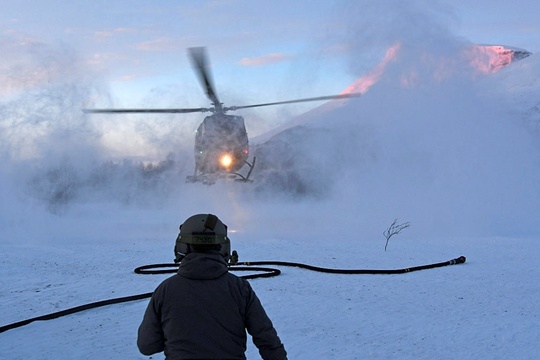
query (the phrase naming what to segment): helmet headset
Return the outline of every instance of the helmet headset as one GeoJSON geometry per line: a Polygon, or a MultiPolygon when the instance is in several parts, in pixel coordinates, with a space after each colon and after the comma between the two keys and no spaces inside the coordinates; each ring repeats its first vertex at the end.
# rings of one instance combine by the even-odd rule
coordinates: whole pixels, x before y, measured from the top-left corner
{"type": "Polygon", "coordinates": [[[230,240],[227,235],[227,226],[220,221],[218,217],[212,214],[199,214],[189,217],[179,228],[180,231],[177,237],[174,250],[175,256],[175,262],[180,262],[188,253],[193,252],[218,251],[224,258],[226,262],[229,262],[231,256],[230,249],[230,240]]]}

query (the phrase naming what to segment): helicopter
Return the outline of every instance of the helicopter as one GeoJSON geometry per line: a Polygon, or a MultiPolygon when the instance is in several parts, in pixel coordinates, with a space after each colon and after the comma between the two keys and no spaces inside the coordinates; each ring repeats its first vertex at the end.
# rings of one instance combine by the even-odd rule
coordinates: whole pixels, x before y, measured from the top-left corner
{"type": "Polygon", "coordinates": [[[114,114],[147,113],[155,114],[166,113],[182,113],[211,112],[212,114],[205,117],[196,130],[194,149],[195,167],[194,174],[186,177],[186,182],[191,183],[199,182],[209,185],[213,184],[220,178],[228,178],[238,182],[253,182],[250,177],[255,165],[256,157],[249,161],[249,140],[243,116],[226,114],[227,112],[250,108],[314,101],[320,101],[356,97],[362,95],[358,93],[353,93],[300,99],[250,105],[224,107],[218,98],[212,81],[205,47],[193,47],[188,49],[188,56],[194,68],[202,87],[211,103],[212,107],[187,108],[145,109],[83,109],[83,113],[101,113],[114,114]],[[247,165],[247,173],[243,175],[239,172],[247,165]]]}

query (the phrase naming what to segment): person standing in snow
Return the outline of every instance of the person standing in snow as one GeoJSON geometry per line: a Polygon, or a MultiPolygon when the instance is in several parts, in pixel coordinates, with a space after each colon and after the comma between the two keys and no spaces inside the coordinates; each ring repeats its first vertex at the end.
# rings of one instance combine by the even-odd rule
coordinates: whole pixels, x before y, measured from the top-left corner
{"type": "Polygon", "coordinates": [[[138,331],[137,345],[141,354],[150,355],[164,351],[166,359],[246,359],[245,355],[247,338],[246,331],[250,334],[263,360],[287,360],[287,353],[272,323],[255,293],[247,281],[228,272],[228,263],[230,256],[230,241],[227,235],[227,227],[213,214],[198,214],[187,219],[180,227],[180,233],[177,238],[175,248],[176,262],[181,262],[178,273],[162,282],[156,289],[151,298],[138,331]]]}

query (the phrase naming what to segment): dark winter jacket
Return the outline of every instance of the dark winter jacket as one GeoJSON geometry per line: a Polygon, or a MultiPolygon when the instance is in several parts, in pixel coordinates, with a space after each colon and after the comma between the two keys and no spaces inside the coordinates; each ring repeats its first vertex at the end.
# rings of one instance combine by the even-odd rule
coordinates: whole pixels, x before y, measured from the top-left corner
{"type": "Polygon", "coordinates": [[[142,354],[149,355],[163,351],[168,360],[185,359],[246,359],[245,354],[247,337],[246,329],[252,337],[263,359],[286,360],[286,352],[271,321],[265,312],[258,298],[247,281],[228,272],[227,264],[221,255],[217,253],[189,253],[182,261],[178,273],[162,282],[153,293],[138,332],[137,346],[142,354]]]}

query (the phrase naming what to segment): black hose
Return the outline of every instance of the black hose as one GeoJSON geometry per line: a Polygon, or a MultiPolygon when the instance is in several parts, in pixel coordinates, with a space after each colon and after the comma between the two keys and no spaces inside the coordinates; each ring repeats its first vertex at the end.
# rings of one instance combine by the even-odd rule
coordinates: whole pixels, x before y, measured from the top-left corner
{"type": "Polygon", "coordinates": [[[139,294],[137,295],[123,297],[100,301],[78,306],[57,312],[28,319],[0,327],[0,333],[4,332],[8,330],[16,328],[21,327],[35,321],[56,319],[57,318],[68,315],[87,310],[108,305],[116,304],[130,301],[139,300],[151,297],[152,293],[139,294]]]}
{"type": "MultiPolygon", "coordinates": [[[[151,297],[152,292],[146,293],[94,302],[60,311],[32,318],[6,325],[0,327],[0,333],[16,328],[27,325],[35,321],[50,320],[64,316],[87,310],[104,306],[139,300],[151,297]]],[[[177,273],[179,264],[154,264],[138,267],[134,271],[139,274],[154,274],[177,273]],[[145,271],[145,269],[152,269],[158,267],[174,267],[174,269],[145,271]]],[[[255,267],[236,267],[231,270],[240,271],[263,271],[259,274],[253,274],[240,276],[241,278],[248,279],[277,276],[282,272],[278,269],[255,267]]]]}
{"type": "MultiPolygon", "coordinates": [[[[154,264],[137,267],[134,271],[136,274],[149,275],[161,274],[174,273],[178,272],[179,264],[177,263],[163,263],[161,264],[154,264]],[[171,268],[169,269],[154,270],[160,268],[171,268]]],[[[257,267],[252,267],[250,266],[242,267],[234,265],[228,268],[232,271],[248,271],[252,272],[256,271],[260,271],[263,273],[248,275],[244,275],[239,277],[246,279],[251,279],[267,277],[272,277],[280,275],[281,273],[280,269],[257,267]]],[[[275,262],[265,262],[269,265],[275,264],[275,262]]],[[[247,262],[246,265],[250,265],[247,262]]],[[[239,263],[238,265],[243,265],[239,263]]]]}
{"type": "MultiPolygon", "coordinates": [[[[250,275],[250,277],[242,277],[250,279],[262,277],[270,277],[279,275],[281,273],[278,269],[254,267],[253,265],[270,265],[296,267],[318,272],[338,274],[402,274],[410,272],[446,266],[465,263],[466,259],[463,255],[459,257],[448,261],[437,263],[407,268],[386,270],[364,269],[335,269],[318,267],[301,263],[278,261],[268,261],[240,262],[228,268],[233,271],[245,271],[249,270],[254,271],[265,271],[261,274],[250,275]],[[246,267],[240,267],[241,264],[246,267]]],[[[155,274],[176,273],[180,264],[168,263],[163,264],[156,264],[140,266],[133,271],[138,274],[155,274]],[[160,268],[166,268],[168,267],[173,269],[159,270],[154,270],[160,268]]]]}
{"type": "MultiPolygon", "coordinates": [[[[399,274],[457,264],[465,263],[466,259],[463,255],[460,257],[444,262],[407,268],[390,270],[350,269],[337,269],[323,268],[294,262],[272,261],[241,262],[228,268],[233,271],[261,271],[263,273],[240,276],[241,278],[248,279],[277,276],[282,273],[279,269],[269,268],[254,267],[251,265],[272,265],[296,267],[319,272],[338,274],[399,274]]],[[[104,306],[139,300],[151,297],[152,292],[100,301],[87,304],[17,322],[0,327],[0,333],[16,328],[21,327],[35,321],[45,320],[49,320],[83,311],[104,306]]],[[[133,270],[138,274],[154,274],[177,273],[179,264],[154,264],[141,266],[133,270]],[[171,267],[173,269],[163,270],[154,270],[155,268],[171,267]]]]}
{"type": "Polygon", "coordinates": [[[300,263],[276,261],[241,262],[237,264],[246,266],[257,265],[272,265],[296,267],[318,272],[338,274],[401,274],[416,271],[458,264],[465,263],[466,259],[463,255],[459,257],[445,262],[436,263],[432,264],[400,269],[386,270],[362,269],[339,269],[323,268],[300,263]]]}

